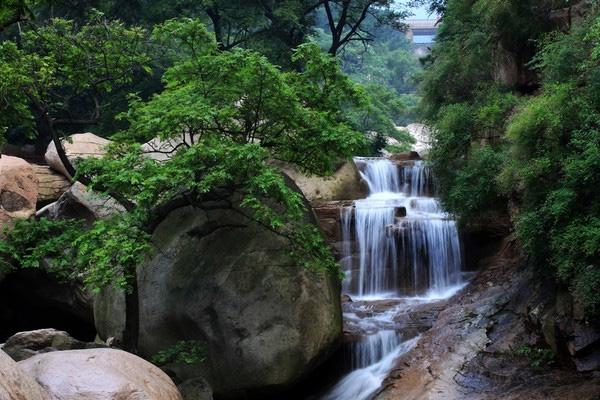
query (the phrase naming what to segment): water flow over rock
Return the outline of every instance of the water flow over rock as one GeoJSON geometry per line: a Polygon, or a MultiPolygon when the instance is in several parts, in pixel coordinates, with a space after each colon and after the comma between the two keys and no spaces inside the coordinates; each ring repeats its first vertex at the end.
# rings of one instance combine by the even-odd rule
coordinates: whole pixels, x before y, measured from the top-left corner
{"type": "Polygon", "coordinates": [[[443,293],[453,286],[460,284],[461,256],[460,242],[456,224],[442,209],[437,199],[428,196],[432,191],[433,185],[430,170],[422,161],[415,161],[399,166],[386,159],[360,158],[356,161],[361,167],[361,173],[370,188],[370,195],[365,199],[355,201],[353,206],[342,210],[343,257],[348,274],[346,285],[347,292],[355,296],[384,297],[411,296],[443,293]]]}
{"type": "Polygon", "coordinates": [[[360,326],[362,338],[349,344],[348,364],[351,371],[324,396],[323,400],[367,400],[380,386],[393,367],[396,358],[414,347],[418,338],[407,339],[397,332],[397,316],[409,309],[401,302],[425,302],[448,297],[461,285],[461,248],[456,224],[442,209],[437,199],[433,197],[433,182],[429,168],[421,161],[407,161],[399,165],[385,158],[356,158],[355,161],[370,191],[368,198],[354,201],[353,205],[342,209],[340,217],[343,243],[342,258],[347,277],[344,283],[344,291],[355,300],[347,305],[345,316],[347,323],[360,326]],[[381,309],[382,299],[394,299],[392,309],[381,309]]]}

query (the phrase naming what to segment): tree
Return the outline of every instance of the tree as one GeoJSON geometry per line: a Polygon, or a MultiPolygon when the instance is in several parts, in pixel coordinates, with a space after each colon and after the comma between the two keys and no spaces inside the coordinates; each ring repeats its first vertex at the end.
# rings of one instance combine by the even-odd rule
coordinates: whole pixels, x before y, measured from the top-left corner
{"type": "Polygon", "coordinates": [[[322,2],[327,19],[327,23],[331,37],[331,44],[328,50],[330,54],[335,55],[348,44],[356,41],[365,44],[374,40],[374,35],[364,27],[368,17],[373,18],[379,25],[390,25],[394,27],[401,28],[400,20],[406,16],[406,12],[399,12],[392,9],[393,1],[383,0],[323,0],[322,2]]]}
{"type": "Polygon", "coordinates": [[[4,257],[16,263],[48,256],[60,259],[57,265],[67,268],[66,276],[82,276],[85,283],[97,290],[111,284],[126,290],[126,347],[133,352],[137,348],[138,304],[136,269],[150,250],[150,236],[157,224],[172,210],[189,204],[199,208],[215,206],[227,207],[289,240],[294,259],[307,267],[338,272],[338,268],[318,229],[304,220],[305,205],[302,196],[287,185],[281,173],[271,165],[271,160],[278,159],[293,163],[312,173],[330,173],[338,160],[359,152],[365,146],[365,137],[346,119],[346,109],[365,106],[364,92],[341,72],[336,59],[324,54],[314,45],[302,45],[295,53],[293,62],[298,64],[298,71],[283,72],[258,53],[240,48],[222,53],[213,37],[198,20],[170,20],[155,28],[152,43],[175,62],[163,76],[165,89],[146,101],[134,96],[127,115],[131,127],[115,137],[116,142],[105,159],[86,159],[77,165],[76,179],[86,176],[90,187],[105,194],[119,194],[117,200],[129,205],[128,211],[109,220],[96,221],[91,228],[83,229],[60,222],[44,221],[38,224],[27,221],[10,232],[0,251],[4,257]],[[156,137],[162,140],[180,140],[166,161],[156,161],[142,152],[139,142],[156,137]],[[54,243],[62,243],[61,253],[45,246],[43,240],[32,246],[27,240],[47,233],[54,236],[54,243]],[[235,193],[241,197],[239,204],[230,200],[235,193]]]}
{"type": "Polygon", "coordinates": [[[409,2],[409,6],[416,7],[427,5],[430,12],[433,14],[443,15],[446,10],[448,0],[413,0],[409,2]]]}
{"type": "MultiPolygon", "coordinates": [[[[291,162],[312,173],[328,173],[337,159],[350,156],[364,143],[364,136],[351,128],[344,118],[343,107],[352,102],[361,103],[361,93],[349,79],[343,75],[334,59],[323,55],[314,45],[302,46],[296,52],[294,61],[300,64],[301,72],[282,73],[263,56],[248,50],[218,51],[217,44],[198,20],[167,21],[155,29],[153,38],[165,48],[176,49],[172,54],[178,60],[164,75],[165,90],[148,101],[133,99],[128,117],[132,127],[120,137],[125,140],[158,137],[163,140],[182,138],[167,162],[157,162],[146,158],[137,145],[121,145],[105,160],[87,160],[81,167],[81,172],[92,177],[91,188],[99,187],[120,193],[137,207],[129,213],[134,219],[128,222],[149,233],[171,210],[190,204],[201,209],[207,200],[229,200],[233,193],[242,193],[241,208],[230,205],[234,211],[289,239],[296,259],[314,268],[338,269],[316,228],[303,222],[304,204],[300,195],[288,187],[280,174],[267,161],[273,158],[291,162]]],[[[129,264],[127,285],[133,298],[136,294],[135,265],[129,264]]],[[[128,329],[135,330],[136,310],[134,297],[128,310],[132,324],[128,329]]],[[[105,277],[115,273],[114,265],[105,264],[108,269],[99,275],[105,277]]]]}
{"type": "Polygon", "coordinates": [[[28,29],[21,34],[19,47],[15,42],[5,41],[0,44],[0,69],[3,73],[3,83],[0,87],[0,94],[3,100],[0,104],[0,128],[6,132],[9,126],[18,127],[24,135],[48,138],[55,143],[59,157],[71,175],[75,176],[75,170],[67,158],[61,142],[63,134],[76,127],[85,127],[98,122],[108,94],[131,82],[137,72],[148,71],[150,58],[146,48],[146,32],[140,28],[128,28],[122,22],[107,21],[102,14],[96,14],[93,20],[79,29],[69,20],[53,19],[49,25],[34,29],[28,29]]]}
{"type": "Polygon", "coordinates": [[[0,6],[0,34],[9,27],[20,22],[25,22],[31,17],[31,10],[30,8],[32,1],[24,0],[5,0],[0,6]]]}
{"type": "Polygon", "coordinates": [[[549,19],[554,7],[570,6],[569,2],[523,1],[447,0],[441,25],[432,54],[432,64],[426,68],[422,89],[424,111],[433,126],[434,143],[430,156],[440,196],[447,209],[460,217],[462,223],[479,222],[482,216],[505,211],[509,203],[515,225],[515,232],[530,265],[534,266],[542,278],[551,277],[570,290],[577,304],[584,307],[588,319],[595,322],[600,314],[600,267],[597,260],[600,254],[600,211],[597,204],[600,170],[600,103],[600,74],[598,65],[599,21],[600,9],[591,3],[587,17],[571,27],[568,12],[559,24],[549,19]],[[496,70],[500,57],[509,56],[519,72],[517,81],[526,76],[531,81],[527,84],[502,80],[496,70]]]}

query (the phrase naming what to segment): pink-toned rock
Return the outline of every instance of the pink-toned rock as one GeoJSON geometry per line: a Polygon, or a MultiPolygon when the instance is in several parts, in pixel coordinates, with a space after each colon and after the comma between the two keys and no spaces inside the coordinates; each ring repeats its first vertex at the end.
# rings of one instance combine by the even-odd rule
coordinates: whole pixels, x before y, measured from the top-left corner
{"type": "MultiPolygon", "coordinates": [[[[75,163],[77,159],[92,157],[101,157],[105,155],[107,146],[112,142],[91,133],[80,133],[69,136],[68,140],[63,140],[62,143],[66,154],[71,163],[75,163]]],[[[70,176],[65,167],[59,158],[55,144],[52,141],[48,146],[45,156],[45,160],[51,168],[59,172],[68,178],[70,176]]]]}
{"type": "Polygon", "coordinates": [[[50,395],[31,377],[26,374],[18,367],[17,363],[10,358],[7,354],[0,350],[0,399],[5,400],[51,400],[50,395]]]}
{"type": "Polygon", "coordinates": [[[0,157],[0,227],[11,222],[13,219],[27,219],[35,213],[38,194],[38,181],[32,166],[25,160],[19,158],[4,155],[0,157]]]}
{"type": "Polygon", "coordinates": [[[43,165],[31,164],[38,179],[38,202],[47,203],[57,200],[62,194],[68,190],[71,185],[70,181],[66,177],[50,168],[49,166],[43,165]]]}
{"type": "Polygon", "coordinates": [[[182,398],[177,388],[169,377],[159,368],[139,357],[123,351],[114,349],[90,349],[62,351],[40,354],[18,363],[19,367],[43,386],[54,398],[64,400],[180,400],[182,398]]]}

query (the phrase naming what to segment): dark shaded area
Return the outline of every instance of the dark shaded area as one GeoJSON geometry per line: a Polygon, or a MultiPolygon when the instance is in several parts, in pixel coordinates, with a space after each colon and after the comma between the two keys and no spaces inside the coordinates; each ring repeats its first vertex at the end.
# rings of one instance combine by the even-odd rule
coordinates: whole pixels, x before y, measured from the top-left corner
{"type": "Polygon", "coordinates": [[[464,260],[463,267],[465,271],[476,271],[480,268],[480,263],[498,252],[502,245],[503,239],[511,233],[513,228],[508,214],[504,213],[488,213],[477,220],[464,225],[460,229],[462,249],[464,260]]]}
{"type": "MultiPolygon", "coordinates": [[[[345,343],[324,363],[318,367],[304,379],[297,383],[294,387],[287,391],[269,396],[262,394],[258,394],[253,397],[248,397],[248,400],[279,400],[283,399],[290,400],[317,400],[327,393],[344,375],[350,372],[348,358],[350,355],[350,343],[345,343]]],[[[227,400],[225,398],[214,396],[214,400],[227,400]]]]}
{"type": "Polygon", "coordinates": [[[94,341],[96,334],[93,319],[93,314],[91,303],[80,289],[71,284],[61,283],[45,272],[38,270],[22,270],[11,273],[0,284],[0,342],[4,341],[9,337],[18,332],[46,328],[53,328],[66,331],[75,338],[82,341],[94,341]]]}

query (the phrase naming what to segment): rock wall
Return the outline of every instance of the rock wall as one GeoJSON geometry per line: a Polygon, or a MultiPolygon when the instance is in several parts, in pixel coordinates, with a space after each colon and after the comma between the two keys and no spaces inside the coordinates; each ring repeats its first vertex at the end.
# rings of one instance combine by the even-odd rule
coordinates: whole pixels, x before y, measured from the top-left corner
{"type": "MultiPolygon", "coordinates": [[[[567,299],[556,296],[557,288],[548,287],[551,278],[543,279],[531,268],[527,267],[518,242],[512,236],[501,240],[494,252],[479,261],[479,273],[461,295],[451,299],[439,314],[431,329],[422,335],[415,349],[404,355],[397,362],[396,367],[377,396],[376,400],[410,399],[481,400],[554,399],[569,400],[594,399],[600,397],[600,378],[597,373],[569,368],[572,363],[570,355],[566,361],[559,349],[556,359],[549,364],[540,361],[536,348],[546,354],[552,342],[542,328],[544,321],[553,320],[562,314],[557,312],[557,304],[570,303],[567,299]],[[528,353],[522,349],[533,349],[528,353]]],[[[588,332],[572,330],[559,335],[559,325],[549,324],[557,347],[569,348],[575,342],[582,344],[581,350],[586,354],[584,342],[596,349],[588,332]]]]}

